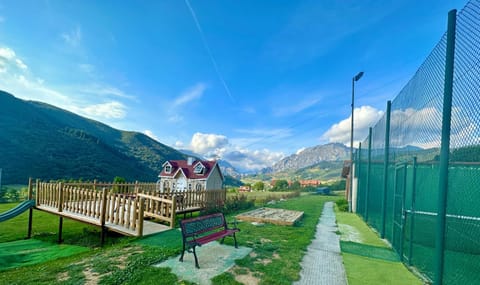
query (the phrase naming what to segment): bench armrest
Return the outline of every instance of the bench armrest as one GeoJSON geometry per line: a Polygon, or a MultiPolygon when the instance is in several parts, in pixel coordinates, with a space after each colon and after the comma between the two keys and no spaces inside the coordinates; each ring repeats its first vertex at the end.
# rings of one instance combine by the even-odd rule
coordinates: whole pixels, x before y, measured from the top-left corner
{"type": "Polygon", "coordinates": [[[227,222],[227,226],[228,224],[232,224],[233,226],[233,228],[227,227],[230,229],[235,229],[239,231],[241,230],[237,227],[237,225],[238,223],[236,219],[235,218],[233,222],[227,222]]]}

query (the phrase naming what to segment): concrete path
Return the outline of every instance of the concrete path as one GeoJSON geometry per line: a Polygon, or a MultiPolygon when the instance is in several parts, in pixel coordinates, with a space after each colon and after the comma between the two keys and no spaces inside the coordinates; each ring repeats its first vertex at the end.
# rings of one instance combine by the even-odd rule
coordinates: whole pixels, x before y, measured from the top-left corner
{"type": "Polygon", "coordinates": [[[300,273],[301,277],[299,281],[294,283],[297,285],[315,285],[319,284],[332,285],[347,285],[347,280],[345,271],[340,253],[339,235],[336,234],[337,228],[335,221],[335,215],[333,209],[333,202],[326,202],[322,214],[317,225],[315,238],[307,249],[307,253],[304,257],[301,263],[302,269],[300,273]]]}
{"type": "MultiPolygon", "coordinates": [[[[221,244],[217,242],[212,242],[196,248],[200,269],[196,269],[193,254],[186,252],[184,256],[184,262],[179,262],[179,256],[169,259],[153,266],[160,267],[167,267],[171,268],[172,272],[182,280],[186,280],[201,285],[210,285],[212,278],[226,271],[235,265],[235,260],[243,258],[253,250],[250,248],[240,246],[236,248],[232,246],[221,244]]],[[[160,280],[158,284],[161,284],[160,280]]]]}

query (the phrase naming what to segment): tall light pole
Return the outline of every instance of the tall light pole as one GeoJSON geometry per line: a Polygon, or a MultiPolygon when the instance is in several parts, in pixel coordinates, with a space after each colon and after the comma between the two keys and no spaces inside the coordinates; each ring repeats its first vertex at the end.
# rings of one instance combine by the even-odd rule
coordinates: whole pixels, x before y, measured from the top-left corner
{"type": "Polygon", "coordinates": [[[354,125],[354,92],[355,82],[359,80],[363,76],[364,72],[360,72],[352,78],[352,91],[351,112],[351,132],[350,159],[350,187],[348,195],[348,200],[349,212],[352,212],[352,202],[353,180],[353,147],[354,125]]]}

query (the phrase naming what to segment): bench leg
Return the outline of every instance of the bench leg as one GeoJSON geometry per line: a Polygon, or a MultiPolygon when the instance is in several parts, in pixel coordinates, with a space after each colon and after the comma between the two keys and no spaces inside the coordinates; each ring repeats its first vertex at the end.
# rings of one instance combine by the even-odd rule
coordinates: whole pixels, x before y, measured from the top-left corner
{"type": "Polygon", "coordinates": [[[199,269],[200,267],[199,266],[197,257],[195,248],[196,246],[193,247],[193,251],[195,262],[196,269],[197,268],[199,269]]]}
{"type": "Polygon", "coordinates": [[[235,244],[235,248],[238,248],[236,237],[234,232],[233,234],[234,242],[235,244]]]}
{"type": "Polygon", "coordinates": [[[223,244],[224,242],[225,237],[222,238],[220,243],[223,244]]]}
{"type": "Polygon", "coordinates": [[[181,262],[183,262],[183,260],[185,249],[185,243],[183,243],[183,247],[181,256],[179,260],[181,262]]]}

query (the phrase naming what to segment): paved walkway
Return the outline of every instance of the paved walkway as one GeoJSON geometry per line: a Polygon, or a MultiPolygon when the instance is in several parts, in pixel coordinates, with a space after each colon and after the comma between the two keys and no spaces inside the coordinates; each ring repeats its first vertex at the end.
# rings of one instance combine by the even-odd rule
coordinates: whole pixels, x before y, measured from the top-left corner
{"type": "Polygon", "coordinates": [[[301,263],[302,268],[300,281],[293,283],[297,285],[318,285],[322,284],[329,285],[346,285],[347,281],[345,271],[340,253],[339,235],[336,234],[337,228],[335,221],[335,215],[333,209],[333,202],[326,202],[322,214],[317,225],[315,238],[307,249],[307,253],[304,257],[301,263]]]}

